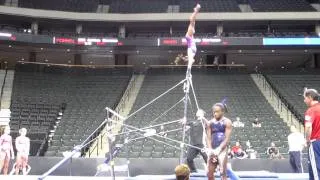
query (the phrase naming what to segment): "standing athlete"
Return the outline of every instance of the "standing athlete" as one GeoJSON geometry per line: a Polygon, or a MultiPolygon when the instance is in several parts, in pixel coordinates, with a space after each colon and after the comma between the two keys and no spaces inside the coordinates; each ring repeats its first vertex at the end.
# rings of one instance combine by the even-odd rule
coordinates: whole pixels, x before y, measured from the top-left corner
{"type": "Polygon", "coordinates": [[[306,139],[307,143],[309,146],[309,179],[312,180],[319,180],[320,178],[320,104],[318,100],[319,96],[319,93],[314,89],[306,89],[304,92],[304,101],[309,108],[308,109],[305,114],[305,127],[306,139]]]}
{"type": "Polygon", "coordinates": [[[10,134],[10,127],[8,126],[6,126],[4,130],[4,134],[0,137],[0,174],[3,168],[3,174],[6,175],[8,174],[8,171],[10,158],[14,159],[14,154],[12,142],[12,137],[8,134],[10,134]]]}
{"type": "Polygon", "coordinates": [[[218,165],[219,167],[220,174],[222,180],[227,180],[227,165],[228,149],[227,145],[229,144],[232,128],[232,124],[231,120],[225,117],[226,108],[225,104],[221,103],[217,103],[212,107],[213,113],[213,119],[207,123],[207,146],[209,150],[209,157],[207,165],[208,165],[208,180],[214,180],[214,173],[218,165]]]}
{"type": "Polygon", "coordinates": [[[196,42],[194,41],[195,25],[196,16],[199,12],[201,7],[198,3],[194,9],[194,11],[190,17],[190,22],[187,31],[186,35],[186,39],[188,47],[187,53],[188,59],[188,68],[192,68],[191,67],[195,60],[194,59],[197,50],[196,46],[196,42]]]}
{"type": "Polygon", "coordinates": [[[24,176],[25,175],[27,174],[28,159],[30,146],[30,139],[27,137],[26,136],[27,131],[26,128],[22,128],[19,130],[20,136],[16,138],[15,143],[16,148],[17,150],[16,165],[16,169],[15,174],[18,175],[20,170],[22,170],[24,176]]]}

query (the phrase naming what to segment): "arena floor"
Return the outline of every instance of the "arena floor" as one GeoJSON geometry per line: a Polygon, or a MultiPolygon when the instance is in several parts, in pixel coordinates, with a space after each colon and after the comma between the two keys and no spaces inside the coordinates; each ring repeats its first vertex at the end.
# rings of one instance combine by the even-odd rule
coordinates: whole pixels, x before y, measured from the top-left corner
{"type": "MultiPolygon", "coordinates": [[[[235,173],[241,178],[239,179],[248,180],[256,180],[260,179],[265,180],[308,180],[309,178],[307,173],[300,174],[288,173],[274,173],[266,171],[241,171],[235,173]]],[[[174,180],[176,176],[172,175],[139,175],[141,176],[133,177],[116,177],[117,180],[174,180]]],[[[58,180],[56,179],[63,180],[98,180],[102,179],[104,180],[113,179],[110,177],[95,177],[73,176],[48,176],[45,180],[58,180]]],[[[0,176],[0,180],[36,180],[40,177],[38,176],[0,176]]],[[[190,180],[206,180],[207,178],[204,174],[200,173],[198,174],[192,174],[190,180]]],[[[217,177],[216,179],[218,180],[221,178],[217,177]]]]}

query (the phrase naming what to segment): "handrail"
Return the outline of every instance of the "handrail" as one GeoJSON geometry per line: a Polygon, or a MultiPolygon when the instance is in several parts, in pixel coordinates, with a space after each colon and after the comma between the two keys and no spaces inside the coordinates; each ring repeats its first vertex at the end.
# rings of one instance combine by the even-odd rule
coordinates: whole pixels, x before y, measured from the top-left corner
{"type": "Polygon", "coordinates": [[[94,132],[89,135],[80,145],[74,147],[73,151],[66,157],[60,161],[50,169],[46,172],[40,177],[37,179],[42,180],[44,179],[53,172],[59,167],[71,158],[77,153],[79,152],[86,147],[93,141],[91,140],[94,140],[98,137],[96,137],[93,139],[91,139],[98,130],[102,127],[107,124],[108,120],[109,119],[105,119],[94,131],[94,132]]]}
{"type": "MultiPolygon", "coordinates": [[[[248,67],[244,64],[221,64],[217,65],[209,64],[211,65],[205,64],[201,65],[193,65],[193,67],[248,67]]],[[[187,67],[187,65],[150,65],[149,67],[155,68],[170,67],[187,67]]]]}
{"type": "MultiPolygon", "coordinates": [[[[132,77],[129,81],[129,83],[120,100],[115,110],[116,111],[114,111],[109,108],[110,111],[113,111],[113,113],[118,112],[120,112],[122,110],[125,103],[128,99],[132,89],[134,86],[135,79],[136,80],[134,76],[132,76],[132,77]]],[[[101,143],[100,146],[102,149],[102,139],[105,138],[105,134],[106,136],[105,132],[103,135],[99,137],[100,138],[95,141],[97,142],[92,148],[90,152],[90,149],[88,153],[90,158],[94,151],[96,151],[98,156],[99,152],[99,142],[101,143]]]]}
{"type": "Polygon", "coordinates": [[[7,72],[8,71],[6,68],[5,73],[2,85],[1,89],[0,102],[0,109],[2,109],[2,102],[4,87],[6,82],[7,72]]]}
{"type": "Polygon", "coordinates": [[[79,65],[63,64],[49,63],[33,62],[17,61],[18,63],[23,64],[27,64],[44,65],[54,66],[71,67],[85,67],[92,68],[90,67],[101,68],[112,68],[121,67],[125,67],[129,68],[134,66],[132,65],[79,65]]]}
{"type": "Polygon", "coordinates": [[[290,104],[277,90],[271,82],[264,74],[261,73],[257,75],[263,77],[263,87],[265,88],[269,88],[273,91],[270,91],[270,95],[273,99],[273,97],[277,97],[278,99],[278,110],[279,108],[282,113],[284,107],[284,111],[287,111],[287,117],[288,123],[290,118],[291,116],[291,125],[296,123],[293,123],[293,118],[294,116],[297,120],[297,124],[298,122],[300,124],[299,129],[302,133],[304,130],[305,129],[301,129],[302,120],[301,119],[298,115],[296,111],[294,110],[290,104]]]}
{"type": "Polygon", "coordinates": [[[266,75],[262,74],[262,75],[265,79],[266,81],[271,87],[279,98],[283,101],[284,101],[284,105],[291,111],[294,113],[292,113],[300,122],[304,122],[303,121],[298,115],[299,114],[287,100],[287,99],[280,94],[281,93],[277,91],[279,90],[277,89],[266,75]]]}

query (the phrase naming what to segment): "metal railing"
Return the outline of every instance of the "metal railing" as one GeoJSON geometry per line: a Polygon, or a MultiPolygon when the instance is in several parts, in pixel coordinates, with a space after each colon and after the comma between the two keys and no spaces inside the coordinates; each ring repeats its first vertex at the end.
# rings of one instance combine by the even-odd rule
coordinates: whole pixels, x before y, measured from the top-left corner
{"type": "MultiPolygon", "coordinates": [[[[123,110],[125,107],[127,102],[128,102],[130,94],[132,93],[132,91],[135,87],[136,79],[135,75],[133,75],[129,82],[127,87],[115,110],[117,112],[123,112],[123,110]]],[[[106,134],[101,131],[99,132],[102,133],[97,140],[96,140],[87,153],[88,153],[88,157],[90,157],[94,155],[98,156],[104,148],[105,144],[106,145],[103,140],[106,139],[107,139],[106,134]]],[[[119,121],[117,120],[121,120],[116,116],[113,117],[113,119],[119,121]]]]}
{"type": "Polygon", "coordinates": [[[294,125],[298,128],[300,132],[304,132],[304,129],[301,123],[300,117],[296,115],[290,106],[290,105],[275,89],[265,76],[262,74],[257,74],[257,77],[262,81],[264,90],[269,92],[269,96],[273,102],[274,101],[276,100],[277,106],[277,110],[282,113],[284,112],[286,115],[286,119],[285,119],[288,123],[290,125],[294,125]],[[295,118],[296,120],[293,119],[295,118]]]}
{"type": "Polygon", "coordinates": [[[5,70],[5,74],[3,80],[3,82],[1,88],[0,103],[0,109],[2,109],[2,101],[4,90],[4,86],[5,88],[7,74],[8,70],[6,68],[5,70]]]}

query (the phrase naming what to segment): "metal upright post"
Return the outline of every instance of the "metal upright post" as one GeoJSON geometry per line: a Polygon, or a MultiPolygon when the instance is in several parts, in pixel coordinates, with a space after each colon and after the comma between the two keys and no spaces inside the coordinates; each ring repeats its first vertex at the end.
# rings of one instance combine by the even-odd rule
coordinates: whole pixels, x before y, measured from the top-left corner
{"type": "Polygon", "coordinates": [[[109,148],[109,152],[110,164],[109,162],[111,169],[111,176],[113,180],[115,180],[114,164],[113,154],[112,141],[111,123],[110,119],[109,121],[110,115],[110,113],[108,109],[107,110],[107,133],[109,148]]]}
{"type": "MultiPolygon", "coordinates": [[[[184,84],[184,91],[185,95],[184,100],[184,116],[183,118],[185,122],[187,121],[187,114],[188,102],[189,92],[191,76],[191,66],[188,66],[186,74],[186,80],[184,84]]],[[[183,122],[182,129],[182,141],[180,145],[180,164],[182,164],[184,159],[184,147],[186,132],[186,123],[184,123],[183,122]]]]}

